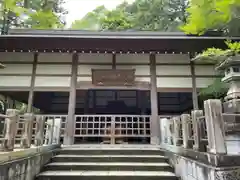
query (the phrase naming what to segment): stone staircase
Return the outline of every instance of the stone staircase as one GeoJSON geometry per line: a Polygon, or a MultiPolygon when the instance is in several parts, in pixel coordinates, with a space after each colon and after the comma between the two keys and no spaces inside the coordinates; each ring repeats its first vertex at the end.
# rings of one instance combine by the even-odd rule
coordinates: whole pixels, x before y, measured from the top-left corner
{"type": "Polygon", "coordinates": [[[168,163],[168,159],[163,156],[163,152],[156,148],[88,148],[67,147],[62,149],[52,160],[49,164],[45,165],[42,171],[36,178],[36,180],[80,180],[97,180],[101,179],[108,180],[112,179],[117,180],[177,180],[176,176],[174,175],[173,170],[168,163]]]}

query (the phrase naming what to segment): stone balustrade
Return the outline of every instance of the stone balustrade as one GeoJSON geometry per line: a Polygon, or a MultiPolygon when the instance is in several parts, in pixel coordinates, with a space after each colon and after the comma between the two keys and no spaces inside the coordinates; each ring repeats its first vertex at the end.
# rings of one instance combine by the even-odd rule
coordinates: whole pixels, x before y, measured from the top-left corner
{"type": "Polygon", "coordinates": [[[35,115],[31,113],[27,113],[23,115],[19,115],[19,111],[15,109],[8,109],[5,115],[0,114],[0,118],[4,118],[4,129],[1,135],[2,136],[1,141],[1,151],[13,151],[17,148],[26,149],[30,148],[32,146],[43,146],[44,144],[48,145],[55,144],[60,144],[60,139],[61,127],[55,125],[55,119],[44,119],[42,115],[35,115]]]}
{"type": "Polygon", "coordinates": [[[189,114],[184,114],[166,119],[161,119],[162,139],[161,147],[166,150],[166,155],[170,158],[170,162],[175,169],[175,173],[184,180],[192,179],[197,180],[219,180],[240,179],[240,132],[240,100],[234,100],[222,103],[221,100],[215,99],[211,99],[204,102],[204,110],[194,110],[189,114]]]}
{"type": "MultiPolygon", "coordinates": [[[[222,103],[220,100],[211,99],[204,102],[204,115],[202,110],[194,110],[189,114],[184,114],[170,118],[168,123],[164,123],[162,129],[166,132],[162,132],[162,136],[166,136],[162,139],[167,139],[161,143],[176,146],[177,146],[202,152],[208,152],[214,154],[230,154],[234,151],[229,149],[231,147],[227,146],[228,142],[226,138],[228,133],[232,132],[231,134],[234,132],[238,133],[240,123],[236,120],[236,116],[240,118],[240,114],[232,114],[223,112],[222,103]],[[227,120],[231,117],[232,121],[227,120]],[[234,116],[234,120],[232,119],[234,116]]],[[[240,145],[238,149],[239,152],[240,145]]],[[[235,152],[238,150],[236,148],[235,152]]]]}

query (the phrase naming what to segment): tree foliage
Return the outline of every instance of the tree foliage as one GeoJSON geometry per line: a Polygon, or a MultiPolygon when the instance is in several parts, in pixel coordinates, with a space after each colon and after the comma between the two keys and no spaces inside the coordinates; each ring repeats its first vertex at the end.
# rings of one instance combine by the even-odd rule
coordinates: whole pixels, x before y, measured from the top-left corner
{"type": "Polygon", "coordinates": [[[187,13],[188,11],[189,15],[187,19],[187,23],[183,26],[182,25],[181,29],[188,34],[202,34],[209,30],[215,30],[222,31],[228,34],[233,35],[239,35],[240,33],[240,1],[238,0],[191,0],[189,8],[187,8],[187,13]]]}
{"type": "Polygon", "coordinates": [[[126,12],[125,12],[120,9],[118,9],[113,11],[107,12],[105,17],[101,18],[100,23],[101,21],[101,27],[99,27],[103,30],[121,30],[132,29],[133,27],[133,25],[130,19],[126,16],[126,12]]]}
{"type": "Polygon", "coordinates": [[[133,30],[156,31],[179,31],[178,26],[185,23],[187,14],[186,13],[186,8],[188,5],[187,0],[136,0],[132,3],[124,2],[111,11],[104,8],[104,10],[99,12],[95,10],[92,12],[87,14],[83,19],[76,21],[72,24],[72,28],[75,29],[102,30],[127,30],[131,29],[133,30]],[[91,23],[92,24],[97,24],[97,26],[92,27],[91,23]]]}
{"type": "Polygon", "coordinates": [[[89,30],[99,30],[101,26],[101,19],[104,18],[109,11],[104,7],[106,6],[99,6],[91,12],[87,13],[81,20],[77,20],[72,23],[71,28],[71,29],[75,29],[89,30]]]}
{"type": "Polygon", "coordinates": [[[206,88],[202,89],[199,94],[200,96],[201,97],[205,99],[218,98],[223,98],[225,95],[228,89],[227,85],[224,83],[222,83],[221,78],[216,78],[211,85],[210,85],[206,88]]]}
{"type": "Polygon", "coordinates": [[[130,7],[128,12],[132,15],[132,21],[134,25],[134,29],[140,30],[155,31],[179,31],[178,26],[184,23],[187,15],[186,13],[187,1],[185,0],[136,0],[130,7]]]}
{"type": "Polygon", "coordinates": [[[239,54],[240,52],[240,42],[233,42],[229,40],[228,40],[226,41],[225,41],[227,48],[228,49],[222,49],[213,47],[205,50],[201,53],[196,56],[193,60],[199,61],[203,61],[215,64],[221,63],[223,61],[227,58],[231,56],[234,56],[239,54]]]}
{"type": "Polygon", "coordinates": [[[24,21],[24,25],[25,27],[29,27],[35,29],[47,29],[60,28],[64,26],[65,24],[63,17],[67,12],[63,7],[64,1],[62,0],[30,0],[29,4],[28,13],[28,18],[24,21]]]}
{"type": "Polygon", "coordinates": [[[62,18],[63,15],[67,13],[63,6],[62,6],[64,2],[63,0],[5,0],[0,4],[1,12],[0,18],[1,20],[2,27],[3,31],[7,27],[24,27],[40,29],[58,28],[63,26],[65,24],[62,18]]]}
{"type": "Polygon", "coordinates": [[[211,84],[207,87],[200,90],[199,95],[199,104],[201,108],[203,104],[204,99],[205,100],[210,99],[224,99],[225,95],[226,96],[228,89],[228,88],[227,84],[222,82],[221,79],[222,78],[216,78],[213,82],[212,84],[211,84]]]}
{"type": "MultiPolygon", "coordinates": [[[[201,35],[209,31],[215,31],[222,32],[230,36],[240,36],[240,1],[238,0],[190,0],[190,6],[186,9],[189,15],[187,19],[187,23],[185,25],[181,26],[181,30],[188,34],[195,34],[201,35]]],[[[228,49],[220,49],[211,47],[204,51],[200,54],[194,58],[210,62],[216,64],[220,62],[226,58],[226,57],[235,55],[239,53],[240,43],[238,42],[232,42],[226,41],[228,49]]],[[[226,84],[222,82],[220,78],[217,78],[212,84],[205,88],[200,91],[200,100],[204,100],[210,98],[223,98],[226,94],[228,89],[226,84]]]]}

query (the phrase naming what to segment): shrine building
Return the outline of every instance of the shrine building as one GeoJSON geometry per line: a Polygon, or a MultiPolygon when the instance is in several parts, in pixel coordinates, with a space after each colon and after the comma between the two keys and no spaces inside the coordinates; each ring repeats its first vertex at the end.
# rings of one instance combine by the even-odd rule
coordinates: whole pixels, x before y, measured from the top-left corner
{"type": "Polygon", "coordinates": [[[61,119],[61,126],[64,131],[62,136],[64,144],[82,143],[86,142],[97,143],[102,142],[105,135],[104,128],[119,128],[120,132],[128,143],[144,142],[155,144],[158,140],[158,134],[161,129],[159,125],[160,119],[191,112],[192,109],[198,109],[198,93],[200,89],[209,86],[218,76],[212,64],[200,63],[192,63],[191,57],[209,47],[225,48],[225,37],[195,36],[188,36],[182,33],[136,32],[96,32],[65,30],[32,30],[20,29],[10,31],[8,35],[0,35],[0,63],[4,65],[0,70],[0,93],[2,102],[6,103],[8,108],[16,108],[16,101],[27,103],[27,112],[30,113],[37,109],[42,114],[49,118],[61,119]]]}

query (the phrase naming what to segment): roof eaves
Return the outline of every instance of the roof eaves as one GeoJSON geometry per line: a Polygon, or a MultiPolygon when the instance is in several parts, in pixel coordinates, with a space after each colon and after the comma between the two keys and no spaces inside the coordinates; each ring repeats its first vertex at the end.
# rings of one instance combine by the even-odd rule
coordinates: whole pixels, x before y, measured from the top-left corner
{"type": "Polygon", "coordinates": [[[80,36],[84,35],[84,36],[88,35],[89,36],[186,36],[184,33],[180,32],[162,32],[142,31],[114,31],[116,32],[110,31],[95,31],[75,30],[40,30],[22,29],[11,29],[13,30],[9,30],[9,34],[12,35],[65,35],[80,36]]]}
{"type": "Polygon", "coordinates": [[[187,40],[198,40],[196,39],[205,40],[224,40],[228,39],[235,40],[240,40],[240,37],[216,37],[196,36],[164,36],[150,35],[152,34],[146,35],[139,35],[135,34],[129,35],[105,34],[92,34],[72,35],[68,35],[50,34],[52,35],[46,34],[12,34],[10,35],[1,35],[0,38],[20,38],[18,39],[25,38],[47,38],[45,39],[52,38],[62,38],[73,39],[71,38],[80,39],[160,39],[187,40]]]}

